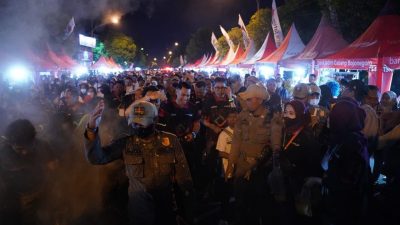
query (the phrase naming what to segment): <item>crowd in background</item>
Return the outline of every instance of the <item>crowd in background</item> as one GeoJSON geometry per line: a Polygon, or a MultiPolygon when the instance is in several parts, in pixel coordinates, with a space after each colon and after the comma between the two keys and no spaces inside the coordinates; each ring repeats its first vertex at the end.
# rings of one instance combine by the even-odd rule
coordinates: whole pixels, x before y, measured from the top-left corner
{"type": "Polygon", "coordinates": [[[360,80],[333,80],[325,84],[318,84],[318,76],[310,74],[308,83],[294,84],[291,78],[278,75],[266,79],[253,73],[243,77],[234,74],[216,73],[209,75],[192,71],[182,72],[140,71],[109,75],[89,75],[75,79],[65,74],[58,77],[43,76],[33,84],[10,87],[7,83],[0,83],[0,130],[2,134],[0,157],[0,219],[18,224],[124,224],[126,215],[127,181],[122,161],[99,167],[89,165],[83,154],[83,134],[91,112],[101,100],[106,106],[99,128],[103,145],[133,133],[127,121],[134,102],[145,101],[153,103],[158,109],[157,129],[172,133],[178,137],[189,165],[194,185],[196,203],[194,216],[186,219],[187,223],[208,224],[398,224],[400,203],[400,112],[397,94],[391,91],[383,93],[375,86],[365,84],[360,80]],[[23,158],[31,154],[23,152],[34,140],[41,152],[35,154],[35,160],[23,158]],[[267,146],[256,153],[242,154],[255,146],[267,146]],[[18,155],[5,151],[9,145],[18,155]],[[33,223],[33,216],[42,222],[33,223]],[[274,124],[280,129],[274,130],[274,124]]]}

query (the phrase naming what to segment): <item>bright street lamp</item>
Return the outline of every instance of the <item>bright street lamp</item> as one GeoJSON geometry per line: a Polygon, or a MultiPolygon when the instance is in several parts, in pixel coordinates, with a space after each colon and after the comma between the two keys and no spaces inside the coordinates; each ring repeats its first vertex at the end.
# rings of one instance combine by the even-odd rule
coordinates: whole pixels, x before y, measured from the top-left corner
{"type": "Polygon", "coordinates": [[[163,59],[165,60],[166,58],[164,55],[163,59]]]}
{"type": "Polygon", "coordinates": [[[172,51],[169,51],[168,54],[171,55],[172,55],[172,51]]]}
{"type": "Polygon", "coordinates": [[[144,51],[144,48],[139,49],[142,51],[144,51]]]}
{"type": "Polygon", "coordinates": [[[120,20],[120,16],[116,15],[112,15],[114,16],[111,16],[110,20],[112,24],[119,24],[120,20]]]}
{"type": "Polygon", "coordinates": [[[120,21],[121,17],[121,15],[119,14],[113,14],[115,15],[108,16],[107,15],[105,20],[102,24],[96,25],[98,26],[93,27],[93,23],[92,26],[91,34],[92,38],[94,36],[94,32],[97,28],[105,26],[109,24],[118,25],[120,21]]]}
{"type": "Polygon", "coordinates": [[[174,43],[175,46],[179,46],[179,43],[177,42],[174,43]]]}
{"type": "Polygon", "coordinates": [[[157,58],[152,59],[155,61],[157,61],[157,58]]]}

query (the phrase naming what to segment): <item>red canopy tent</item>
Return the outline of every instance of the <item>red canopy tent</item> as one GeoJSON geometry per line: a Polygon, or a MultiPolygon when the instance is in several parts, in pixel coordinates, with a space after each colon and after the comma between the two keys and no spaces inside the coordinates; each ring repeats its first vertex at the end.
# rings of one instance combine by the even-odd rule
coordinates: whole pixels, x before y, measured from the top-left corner
{"type": "Polygon", "coordinates": [[[72,68],[70,64],[66,62],[60,57],[55,53],[51,50],[49,48],[47,53],[50,60],[54,63],[61,69],[70,69],[72,68]]]}
{"type": "Polygon", "coordinates": [[[279,65],[286,67],[293,67],[301,65],[311,68],[313,70],[314,59],[321,58],[334,53],[342,49],[348,45],[348,44],[332,25],[329,19],[324,15],[323,15],[320,22],[318,27],[315,33],[310,41],[301,53],[295,56],[279,62],[279,65]]]}
{"type": "Polygon", "coordinates": [[[108,62],[112,67],[114,69],[121,69],[121,66],[115,62],[113,58],[111,57],[109,57],[107,61],[108,61],[108,62]]]}
{"type": "Polygon", "coordinates": [[[272,53],[277,49],[274,41],[270,33],[268,33],[261,47],[255,55],[245,62],[242,63],[245,64],[251,65],[257,62],[257,61],[266,57],[272,53]]]}
{"type": "Polygon", "coordinates": [[[236,51],[231,48],[230,48],[228,52],[224,57],[216,66],[225,66],[227,65],[235,58],[237,50],[239,49],[237,47],[236,51]]]}
{"type": "Polygon", "coordinates": [[[390,90],[393,73],[393,69],[400,69],[400,15],[396,14],[399,8],[399,1],[388,1],[381,13],[373,22],[369,27],[360,37],[347,47],[336,53],[322,59],[317,59],[317,67],[322,68],[352,69],[369,70],[369,84],[378,86],[382,92],[390,90]]]}
{"type": "Polygon", "coordinates": [[[61,58],[65,61],[64,62],[68,63],[71,67],[75,67],[79,65],[74,59],[72,59],[63,49],[62,54],[60,57],[61,58]]]}
{"type": "Polygon", "coordinates": [[[240,45],[239,45],[235,55],[235,58],[228,64],[230,65],[234,65],[238,64],[244,59],[245,55],[246,52],[243,49],[240,45]]]}
{"type": "Polygon", "coordinates": [[[44,70],[49,71],[57,70],[57,65],[50,60],[46,58],[43,58],[32,52],[33,51],[28,50],[26,53],[27,59],[33,63],[34,63],[36,69],[40,70],[44,70]]]}
{"type": "Polygon", "coordinates": [[[271,54],[266,57],[261,59],[256,63],[268,63],[277,64],[280,60],[289,58],[298,54],[303,51],[305,47],[296,29],[294,24],[293,23],[289,31],[284,40],[278,49],[277,49],[271,54]]]}
{"type": "Polygon", "coordinates": [[[91,69],[97,70],[101,68],[112,68],[112,65],[110,65],[106,58],[103,56],[101,57],[100,57],[98,61],[91,66],[91,69]]]}

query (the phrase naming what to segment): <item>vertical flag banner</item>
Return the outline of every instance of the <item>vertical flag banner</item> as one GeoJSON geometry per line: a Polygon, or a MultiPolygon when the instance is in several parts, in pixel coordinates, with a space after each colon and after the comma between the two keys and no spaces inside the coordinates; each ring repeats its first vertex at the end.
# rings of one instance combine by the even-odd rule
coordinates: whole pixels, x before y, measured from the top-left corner
{"type": "Polygon", "coordinates": [[[276,3],[275,0],[273,0],[272,5],[272,27],[274,35],[276,46],[279,47],[284,39],[281,26],[279,21],[278,12],[276,7],[276,3]]]}
{"type": "Polygon", "coordinates": [[[248,32],[244,23],[242,19],[240,13],[239,15],[239,19],[238,24],[240,26],[242,33],[244,46],[247,50],[248,45],[249,47],[250,42],[250,38],[248,32]]]}
{"type": "Polygon", "coordinates": [[[184,66],[185,64],[184,60],[182,55],[180,55],[180,66],[184,66]]]}
{"type": "Polygon", "coordinates": [[[235,46],[234,45],[234,44],[230,38],[228,33],[226,31],[221,25],[220,27],[221,31],[227,42],[230,48],[231,49],[233,50],[235,46]]]}
{"type": "Polygon", "coordinates": [[[212,32],[211,41],[212,44],[216,52],[218,52],[218,41],[214,33],[215,32],[212,32]]]}
{"type": "Polygon", "coordinates": [[[67,25],[67,27],[65,29],[64,34],[65,32],[64,36],[64,40],[66,40],[72,33],[74,31],[75,25],[74,17],[73,16],[67,25]]]}

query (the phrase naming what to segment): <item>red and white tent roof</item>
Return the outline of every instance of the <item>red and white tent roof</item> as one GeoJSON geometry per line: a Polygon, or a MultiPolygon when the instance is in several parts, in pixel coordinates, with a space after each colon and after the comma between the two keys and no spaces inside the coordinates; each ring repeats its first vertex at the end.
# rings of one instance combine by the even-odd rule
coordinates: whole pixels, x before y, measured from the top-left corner
{"type": "Polygon", "coordinates": [[[259,60],[266,57],[276,50],[277,49],[274,41],[270,33],[268,33],[261,47],[256,54],[249,59],[242,63],[245,64],[253,64],[257,62],[259,60]]]}
{"type": "Polygon", "coordinates": [[[268,56],[258,61],[257,63],[272,63],[277,64],[280,60],[289,58],[294,56],[298,54],[303,51],[305,47],[296,29],[294,24],[293,23],[289,31],[284,40],[278,49],[268,56]]]}

